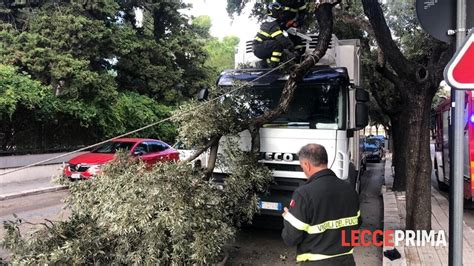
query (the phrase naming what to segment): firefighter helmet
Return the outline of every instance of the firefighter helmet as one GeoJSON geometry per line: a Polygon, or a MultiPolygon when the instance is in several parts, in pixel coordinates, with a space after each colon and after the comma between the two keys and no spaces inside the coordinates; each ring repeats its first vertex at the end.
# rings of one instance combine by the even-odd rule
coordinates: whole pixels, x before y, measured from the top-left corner
{"type": "Polygon", "coordinates": [[[276,2],[272,3],[267,6],[268,15],[274,18],[278,18],[277,19],[281,17],[283,13],[284,9],[284,8],[280,3],[276,2]]]}

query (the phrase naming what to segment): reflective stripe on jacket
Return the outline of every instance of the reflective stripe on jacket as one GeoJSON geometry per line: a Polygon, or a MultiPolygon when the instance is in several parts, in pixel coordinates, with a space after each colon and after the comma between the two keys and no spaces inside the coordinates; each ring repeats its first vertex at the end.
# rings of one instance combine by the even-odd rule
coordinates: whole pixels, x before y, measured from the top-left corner
{"type": "Polygon", "coordinates": [[[306,5],[306,0],[274,0],[274,2],[277,2],[283,6],[285,11],[298,12],[300,12],[306,10],[307,4],[306,5]]]}
{"type": "Polygon", "coordinates": [[[352,254],[353,247],[343,245],[342,237],[345,230],[345,243],[351,243],[351,230],[358,229],[361,223],[361,217],[359,209],[358,195],[349,183],[336,177],[334,173],[329,169],[325,169],[310,177],[305,185],[299,187],[293,194],[288,213],[284,216],[284,228],[282,234],[282,238],[287,245],[292,246],[297,245],[297,262],[323,260],[346,255],[352,254]]]}
{"type": "Polygon", "coordinates": [[[274,20],[275,21],[266,21],[262,23],[260,29],[255,38],[255,44],[261,43],[265,41],[273,40],[277,42],[278,44],[279,49],[283,50],[284,49],[292,49],[294,45],[293,44],[288,38],[283,35],[283,32],[280,27],[278,21],[274,20]]]}

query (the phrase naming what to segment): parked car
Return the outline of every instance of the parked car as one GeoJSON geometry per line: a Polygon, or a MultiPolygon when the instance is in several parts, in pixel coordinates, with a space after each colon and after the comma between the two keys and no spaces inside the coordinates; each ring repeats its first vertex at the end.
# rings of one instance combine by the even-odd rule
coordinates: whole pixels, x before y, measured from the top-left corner
{"type": "Polygon", "coordinates": [[[384,155],[384,151],[382,146],[381,146],[379,141],[376,139],[366,139],[364,142],[364,151],[365,157],[367,161],[372,161],[377,162],[377,163],[381,161],[384,155]]]}
{"type": "Polygon", "coordinates": [[[166,143],[162,141],[154,139],[128,138],[121,138],[106,143],[96,148],[92,151],[75,157],[68,161],[63,170],[63,175],[73,180],[85,179],[89,179],[100,173],[103,165],[113,160],[116,152],[120,150],[128,151],[130,155],[144,161],[146,164],[151,165],[165,161],[179,161],[179,152],[166,143]]]}
{"type": "MultiPolygon", "coordinates": [[[[179,152],[180,156],[180,160],[182,161],[187,159],[193,155],[195,153],[196,149],[187,147],[182,141],[178,141],[172,146],[179,152]]],[[[201,168],[206,167],[208,158],[208,153],[204,152],[195,159],[192,161],[192,165],[196,168],[201,168]]]]}

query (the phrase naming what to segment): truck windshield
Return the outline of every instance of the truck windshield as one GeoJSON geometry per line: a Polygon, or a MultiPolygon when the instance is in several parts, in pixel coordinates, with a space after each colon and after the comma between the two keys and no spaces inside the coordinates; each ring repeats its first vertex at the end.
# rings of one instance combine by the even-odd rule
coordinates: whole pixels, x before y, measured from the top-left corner
{"type": "MultiPolygon", "coordinates": [[[[344,111],[344,99],[340,84],[313,84],[309,85],[305,84],[299,86],[296,90],[294,98],[289,107],[288,111],[284,114],[280,116],[271,123],[264,125],[264,127],[293,128],[332,129],[340,129],[344,127],[343,119],[344,111]]],[[[258,116],[273,108],[278,104],[283,87],[282,83],[279,87],[254,87],[249,90],[251,99],[249,105],[251,110],[252,116],[258,116]]]]}

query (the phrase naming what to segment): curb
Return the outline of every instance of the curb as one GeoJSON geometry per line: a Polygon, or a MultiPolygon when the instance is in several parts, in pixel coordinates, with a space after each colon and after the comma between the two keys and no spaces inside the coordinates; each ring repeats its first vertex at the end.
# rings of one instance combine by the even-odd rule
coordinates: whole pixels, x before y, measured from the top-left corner
{"type": "Polygon", "coordinates": [[[64,190],[68,188],[68,186],[51,186],[53,187],[48,187],[37,189],[22,191],[15,193],[0,195],[0,201],[22,197],[26,196],[39,194],[64,190]]]}
{"type": "MultiPolygon", "coordinates": [[[[382,187],[383,207],[384,216],[383,217],[383,230],[395,230],[402,229],[403,225],[401,224],[401,220],[399,215],[399,211],[397,202],[396,195],[392,190],[393,183],[392,160],[391,154],[387,154],[385,159],[384,184],[382,187]]],[[[407,260],[404,248],[403,246],[397,248],[402,258],[392,261],[386,257],[382,253],[382,265],[388,265],[407,266],[407,260]]],[[[393,247],[387,247],[384,242],[382,252],[393,249],[393,247]]]]}

